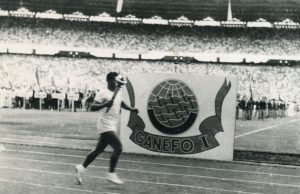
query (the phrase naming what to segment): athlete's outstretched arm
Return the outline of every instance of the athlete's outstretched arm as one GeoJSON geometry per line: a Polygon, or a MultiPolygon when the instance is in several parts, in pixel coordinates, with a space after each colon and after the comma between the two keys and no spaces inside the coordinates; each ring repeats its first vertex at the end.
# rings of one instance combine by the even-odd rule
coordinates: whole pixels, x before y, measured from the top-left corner
{"type": "Polygon", "coordinates": [[[94,109],[100,110],[105,107],[111,107],[113,105],[113,101],[111,100],[105,100],[102,102],[101,102],[94,100],[92,104],[91,103],[91,108],[94,109]]]}
{"type": "Polygon", "coordinates": [[[138,113],[139,112],[137,108],[133,108],[129,106],[124,102],[122,100],[121,106],[123,109],[138,113]]]}

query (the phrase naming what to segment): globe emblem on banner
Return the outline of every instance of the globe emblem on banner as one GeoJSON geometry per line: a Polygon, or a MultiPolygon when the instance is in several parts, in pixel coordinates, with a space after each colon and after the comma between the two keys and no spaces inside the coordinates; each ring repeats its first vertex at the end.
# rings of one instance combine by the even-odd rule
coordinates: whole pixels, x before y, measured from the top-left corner
{"type": "Polygon", "coordinates": [[[182,133],[188,130],[193,124],[196,119],[198,112],[198,105],[197,100],[192,90],[184,82],[177,80],[173,79],[171,80],[166,80],[158,84],[152,91],[149,97],[148,102],[147,112],[151,122],[157,130],[163,133],[173,135],[182,133]]]}

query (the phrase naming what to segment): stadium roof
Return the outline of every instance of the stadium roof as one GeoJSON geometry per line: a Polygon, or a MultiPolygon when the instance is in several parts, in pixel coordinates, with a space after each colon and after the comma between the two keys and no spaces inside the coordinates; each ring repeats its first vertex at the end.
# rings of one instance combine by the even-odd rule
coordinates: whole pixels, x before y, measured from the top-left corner
{"type": "MultiPolygon", "coordinates": [[[[139,18],[149,18],[155,16],[160,16],[165,19],[175,19],[183,15],[191,20],[201,20],[209,16],[215,20],[220,21],[225,21],[227,17],[228,0],[123,0],[123,5],[121,13],[116,13],[116,8],[118,0],[0,0],[0,8],[3,10],[16,10],[21,7],[25,7],[31,11],[36,12],[42,12],[51,9],[64,14],[71,13],[79,11],[86,15],[98,15],[105,12],[113,16],[125,16],[129,14],[134,15],[139,18]]],[[[231,0],[233,18],[237,18],[243,21],[254,21],[261,18],[271,22],[281,21],[288,18],[296,22],[300,22],[300,0],[231,0]]]]}

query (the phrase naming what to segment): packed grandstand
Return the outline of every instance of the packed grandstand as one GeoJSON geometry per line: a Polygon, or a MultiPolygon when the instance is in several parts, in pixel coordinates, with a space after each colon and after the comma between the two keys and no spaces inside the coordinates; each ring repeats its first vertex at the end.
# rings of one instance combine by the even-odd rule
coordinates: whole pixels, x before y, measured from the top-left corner
{"type": "MultiPolygon", "coordinates": [[[[91,98],[105,86],[105,74],[111,70],[127,73],[194,73],[202,75],[236,76],[238,80],[238,100],[267,101],[278,101],[285,104],[285,111],[289,110],[289,115],[299,111],[300,95],[300,69],[297,61],[300,45],[299,29],[256,28],[242,27],[183,26],[134,24],[112,22],[77,21],[49,19],[19,17],[9,15],[0,17],[0,28],[1,32],[0,43],[2,51],[0,57],[0,78],[0,107],[39,108],[39,104],[35,101],[34,92],[42,91],[47,94],[42,103],[43,109],[57,109],[57,100],[51,97],[53,93],[61,93],[66,94],[75,93],[80,94],[75,106],[84,110],[92,100],[91,98]],[[192,54],[206,53],[207,55],[220,56],[226,54],[230,56],[251,56],[258,59],[262,56],[267,56],[271,59],[276,58],[274,63],[267,63],[262,60],[257,63],[248,63],[246,59],[238,63],[228,61],[224,62],[217,60],[213,62],[195,61],[193,57],[189,60],[175,60],[177,55],[187,51],[192,54]],[[105,58],[90,56],[71,55],[70,52],[88,51],[99,48],[105,52],[128,52],[137,54],[139,58],[125,57],[118,58],[114,55],[105,58]],[[38,54],[38,48],[42,46],[49,48],[71,48],[66,55],[54,56],[54,54],[38,54]],[[139,56],[152,52],[170,52],[174,60],[165,60],[156,57],[155,60],[143,59],[139,56]],[[10,51],[10,47],[19,47],[17,54],[10,51]],[[33,49],[28,53],[28,48],[33,49]],[[289,61],[284,59],[293,59],[289,61]]],[[[69,102],[64,99],[58,105],[62,109],[69,109],[69,102]]],[[[26,4],[27,1],[20,1],[24,4],[18,4],[13,8],[4,6],[5,9],[15,9],[26,4]]],[[[245,111],[236,116],[242,119],[249,118],[245,111]]],[[[249,109],[257,109],[258,105],[253,104],[249,109]]],[[[286,116],[287,114],[278,113],[277,116],[286,116]]],[[[227,1],[221,8],[227,8],[227,1]]],[[[244,111],[246,107],[238,107],[244,111]]],[[[261,118],[261,114],[253,117],[261,118]]]]}

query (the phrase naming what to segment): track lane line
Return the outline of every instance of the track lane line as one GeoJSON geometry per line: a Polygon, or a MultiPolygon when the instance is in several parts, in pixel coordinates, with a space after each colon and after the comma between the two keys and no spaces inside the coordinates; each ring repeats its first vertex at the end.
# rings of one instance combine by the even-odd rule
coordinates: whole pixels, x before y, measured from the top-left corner
{"type": "MultiPolygon", "coordinates": [[[[118,161],[132,163],[144,164],[162,166],[178,167],[187,168],[191,168],[208,170],[221,171],[236,172],[254,174],[271,175],[275,176],[300,177],[300,174],[299,176],[273,173],[257,172],[240,170],[233,170],[221,168],[203,167],[194,166],[184,165],[169,164],[163,163],[147,162],[131,160],[123,160],[121,159],[118,161]]],[[[45,155],[56,156],[71,157],[84,159],[87,157],[85,156],[71,155],[61,154],[49,153],[45,152],[25,151],[15,150],[9,149],[4,150],[7,152],[16,152],[25,153],[36,154],[45,155]]],[[[103,160],[107,161],[111,159],[107,158],[96,158],[96,160],[103,160]]],[[[273,167],[278,167],[278,166],[279,165],[267,164],[265,165],[273,167]]],[[[254,163],[248,162],[244,162],[240,163],[240,162],[236,164],[248,164],[248,163],[252,164],[254,163]]],[[[300,170],[300,166],[291,166],[291,168],[299,168],[300,170]]],[[[279,166],[279,167],[283,167],[285,168],[288,166],[286,165],[284,166],[279,166]]]]}
{"type": "MultiPolygon", "coordinates": [[[[143,173],[164,175],[177,176],[183,176],[188,177],[201,178],[218,180],[225,181],[231,181],[236,182],[251,183],[262,184],[275,185],[289,187],[293,187],[300,188],[300,185],[296,185],[279,183],[268,182],[260,181],[256,181],[246,180],[227,178],[223,178],[211,176],[192,175],[188,174],[167,173],[166,172],[152,171],[141,170],[131,169],[118,168],[118,170],[126,171],[130,171],[134,172],[143,173]]],[[[31,159],[23,159],[21,158],[17,160],[25,161],[24,160],[33,162],[37,162],[51,164],[55,164],[70,165],[74,166],[77,164],[75,163],[55,162],[47,161],[43,161],[31,159]]],[[[51,172],[56,173],[56,172],[52,171],[46,171],[40,170],[30,169],[30,171],[37,172],[51,172]]],[[[103,167],[91,165],[90,167],[94,168],[103,169],[107,169],[107,167],[103,167]]],[[[21,168],[17,168],[4,166],[0,166],[0,168],[4,168],[6,167],[10,169],[23,169],[21,168]]],[[[61,172],[57,172],[59,175],[60,173],[61,172]]],[[[12,159],[16,159],[18,158],[14,158],[12,159]]],[[[274,175],[270,175],[271,177],[274,175]]],[[[0,157],[0,158],[4,158],[2,157],[0,157]]]]}
{"type": "Polygon", "coordinates": [[[18,181],[14,181],[6,179],[4,179],[0,178],[0,182],[11,183],[16,184],[31,185],[29,186],[43,187],[59,189],[71,191],[76,191],[90,193],[108,194],[116,194],[118,193],[104,192],[99,192],[90,190],[78,189],[71,188],[67,187],[55,186],[39,184],[28,182],[18,181]]]}
{"type": "MultiPolygon", "coordinates": [[[[34,140],[19,139],[11,138],[7,138],[1,137],[0,140],[9,141],[14,141],[14,143],[19,142],[28,142],[32,143],[31,142],[35,144],[40,145],[45,144],[55,146],[60,145],[64,145],[60,143],[51,142],[39,141],[38,142],[34,140]]],[[[1,142],[4,143],[6,142],[1,142]]]]}
{"type": "MultiPolygon", "coordinates": [[[[247,192],[243,191],[231,190],[223,189],[219,189],[207,187],[197,186],[190,185],[176,184],[161,182],[143,181],[127,179],[122,179],[122,180],[130,182],[143,183],[147,184],[162,185],[173,186],[178,187],[182,187],[200,189],[209,190],[222,191],[238,193],[242,193],[249,194],[249,193],[254,194],[261,194],[259,193],[247,192]]],[[[0,166],[0,168],[3,168],[12,170],[29,171],[34,172],[51,174],[60,175],[71,176],[75,177],[75,174],[68,173],[64,173],[49,171],[45,171],[33,169],[23,168],[15,168],[3,166],[0,166]]],[[[105,177],[99,176],[95,176],[85,175],[86,177],[102,179],[106,179],[105,177]]]]}

